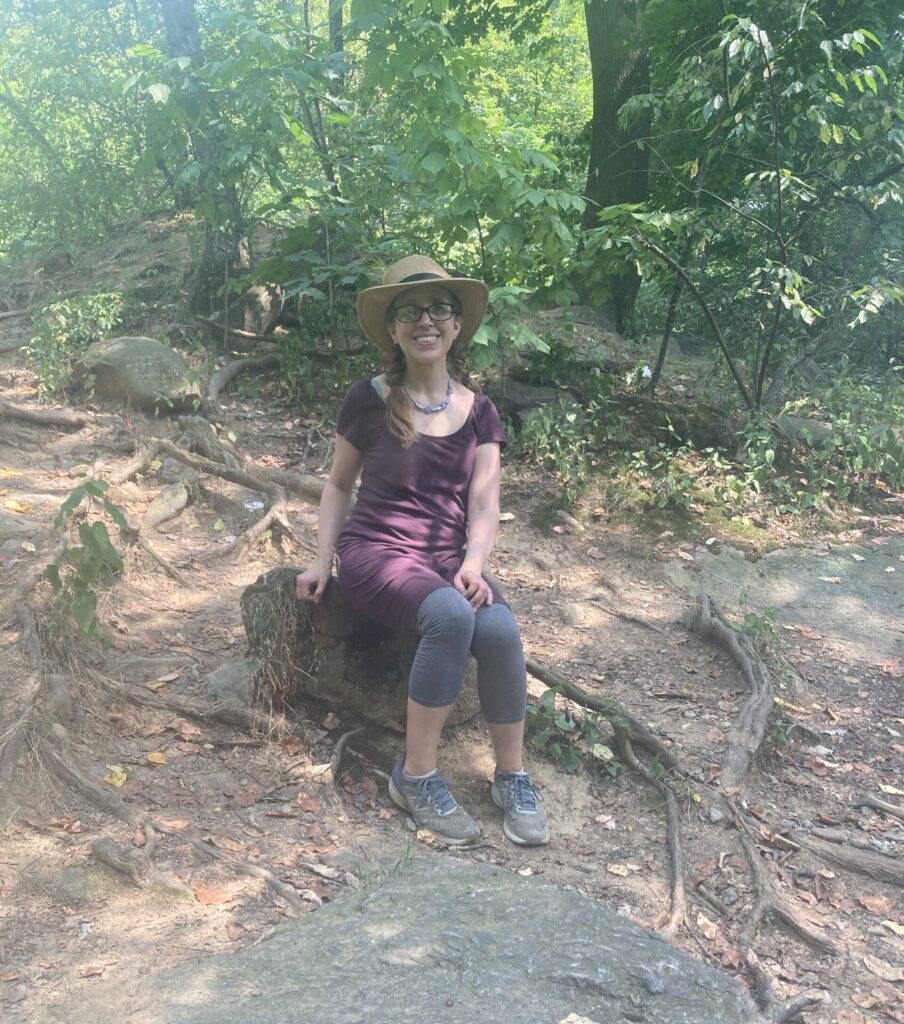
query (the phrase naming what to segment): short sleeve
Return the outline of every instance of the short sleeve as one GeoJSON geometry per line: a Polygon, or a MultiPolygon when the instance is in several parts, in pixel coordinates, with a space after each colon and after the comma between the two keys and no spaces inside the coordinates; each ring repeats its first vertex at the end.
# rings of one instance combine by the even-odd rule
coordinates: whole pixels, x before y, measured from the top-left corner
{"type": "Polygon", "coordinates": [[[368,434],[368,416],[369,402],[371,395],[375,396],[371,384],[365,380],[359,380],[351,387],[341,403],[337,418],[336,432],[360,452],[364,451],[367,446],[368,434]]]}
{"type": "Polygon", "coordinates": [[[507,442],[505,433],[497,409],[491,400],[486,395],[478,395],[475,400],[478,404],[476,422],[476,439],[478,445],[489,443],[497,443],[504,448],[507,442]]]}

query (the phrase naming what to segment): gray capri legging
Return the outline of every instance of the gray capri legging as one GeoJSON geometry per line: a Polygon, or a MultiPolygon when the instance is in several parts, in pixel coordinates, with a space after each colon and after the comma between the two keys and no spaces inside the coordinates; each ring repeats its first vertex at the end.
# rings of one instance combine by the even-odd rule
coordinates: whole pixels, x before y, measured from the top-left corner
{"type": "Polygon", "coordinates": [[[526,674],[523,649],[517,624],[509,608],[500,602],[476,610],[453,586],[444,586],[430,593],[421,604],[417,614],[417,630],[421,638],[412,666],[409,681],[409,697],[416,703],[429,707],[444,707],[455,703],[459,693],[469,652],[474,655],[478,666],[478,692],[484,717],[491,724],[508,724],[520,722],[526,714],[526,674]]]}

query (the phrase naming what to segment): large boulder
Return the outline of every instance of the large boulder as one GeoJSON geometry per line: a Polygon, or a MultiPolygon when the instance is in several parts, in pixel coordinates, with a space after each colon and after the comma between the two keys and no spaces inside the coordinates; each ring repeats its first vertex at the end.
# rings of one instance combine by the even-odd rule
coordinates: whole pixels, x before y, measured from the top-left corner
{"type": "MultiPolygon", "coordinates": [[[[309,917],[291,922],[266,942],[148,976],[133,971],[115,986],[103,982],[82,995],[79,1006],[53,1006],[45,1019],[88,1024],[100,1013],[137,1020],[174,1024],[394,1024],[556,1024],[578,1020],[591,1024],[766,1024],[744,989],[725,975],[675,949],[664,939],[591,900],[503,869],[437,856],[392,867],[389,878],[328,904],[309,917]]],[[[366,865],[372,878],[375,864],[366,865]]]]}
{"type": "MultiPolygon", "coordinates": [[[[333,579],[319,605],[295,600],[295,581],[302,568],[278,568],[264,574],[245,589],[239,602],[251,655],[261,666],[257,689],[259,698],[270,705],[292,707],[305,695],[346,708],[381,725],[404,733],[409,673],[418,642],[417,635],[392,631],[350,608],[333,579]]],[[[461,694],[448,719],[453,726],[476,716],[479,711],[476,680],[476,664],[469,659],[461,694]]]]}
{"type": "Polygon", "coordinates": [[[91,375],[94,379],[94,392],[97,398],[118,401],[126,401],[141,409],[162,413],[180,413],[194,411],[202,399],[198,383],[192,380],[188,365],[182,357],[157,340],[146,337],[118,337],[97,342],[88,347],[79,362],[78,372],[81,377],[91,375]]]}

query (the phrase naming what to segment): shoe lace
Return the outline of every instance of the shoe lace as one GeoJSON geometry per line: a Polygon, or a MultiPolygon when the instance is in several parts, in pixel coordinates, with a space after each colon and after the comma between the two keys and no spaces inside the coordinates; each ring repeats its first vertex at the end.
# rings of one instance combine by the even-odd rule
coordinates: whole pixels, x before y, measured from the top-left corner
{"type": "Polygon", "coordinates": [[[507,794],[508,799],[516,810],[529,813],[538,810],[539,802],[536,790],[529,776],[517,774],[510,777],[506,782],[507,794]]]}
{"type": "Polygon", "coordinates": [[[418,781],[416,791],[416,802],[421,805],[426,803],[432,806],[440,815],[447,815],[455,809],[456,803],[448,787],[447,781],[438,773],[418,781]]]}

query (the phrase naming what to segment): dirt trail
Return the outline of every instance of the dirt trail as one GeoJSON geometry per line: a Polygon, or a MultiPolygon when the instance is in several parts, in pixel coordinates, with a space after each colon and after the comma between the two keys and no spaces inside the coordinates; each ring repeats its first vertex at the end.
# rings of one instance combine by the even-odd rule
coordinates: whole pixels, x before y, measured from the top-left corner
{"type": "MultiPolygon", "coordinates": [[[[71,637],[72,720],[62,749],[83,774],[103,788],[114,764],[127,776],[116,795],[167,825],[154,857],[160,871],[183,887],[155,884],[140,890],[91,855],[92,841],[107,836],[128,848],[145,838],[51,777],[39,756],[24,756],[14,787],[16,800],[0,829],[0,1014],[11,1023],[66,1019],[66,1009],[99,979],[121,979],[265,940],[290,911],[265,882],[223,862],[204,859],[179,833],[250,865],[265,867],[300,892],[310,911],[362,881],[376,858],[403,857],[416,839],[385,794],[382,778],[397,750],[398,738],[368,727],[342,763],[337,804],[309,769],[327,759],[336,736],[358,725],[337,708],[305,707],[313,746],[113,699],[103,682],[124,679],[163,697],[193,695],[203,674],[244,650],[238,603],[241,588],[274,563],[303,563],[305,553],[262,546],[240,560],[206,559],[255,518],[242,488],[207,479],[204,497],[152,538],[155,546],[189,582],[183,587],[140,550],[129,550],[122,578],[101,598],[100,615],[114,641],[106,656],[71,637]]],[[[879,590],[901,580],[900,539],[878,536],[849,551],[827,551],[817,563],[843,583],[813,583],[811,554],[775,553],[740,583],[730,554],[696,554],[694,584],[719,593],[727,610],[736,610],[743,591],[752,605],[779,608],[785,657],[802,675],[777,677],[783,706],[748,784],[747,803],[762,825],[761,850],[776,863],[786,896],[839,945],[839,956],[815,953],[772,924],[763,925],[752,944],[782,999],[813,987],[829,991],[833,1001],[804,1014],[810,1024],[904,1021],[904,1000],[892,966],[904,962],[904,942],[894,928],[904,924],[904,901],[898,888],[832,867],[824,857],[771,845],[766,836],[819,826],[845,829],[879,855],[902,860],[904,828],[893,816],[850,805],[856,793],[904,788],[900,592],[879,590]]],[[[593,693],[619,699],[669,745],[697,781],[682,788],[682,823],[692,900],[689,920],[675,940],[683,949],[752,983],[737,954],[733,934],[755,893],[743,856],[709,783],[746,687],[729,655],[704,643],[680,622],[691,600],[675,582],[674,549],[661,556],[641,532],[583,516],[583,529],[563,533],[531,524],[538,504],[554,498],[543,482],[511,468],[506,475],[503,509],[515,517],[503,523],[494,565],[523,629],[526,649],[593,693]]],[[[475,722],[451,733],[442,747],[443,768],[485,829],[481,845],[457,855],[546,877],[652,926],[669,906],[665,821],[657,794],[622,765],[572,776],[538,753],[530,755],[556,835],[545,850],[518,850],[504,840],[486,786],[492,768],[485,728],[475,722]]],[[[123,439],[167,432],[168,424],[130,413],[119,430],[100,425],[66,433],[0,420],[0,584],[4,593],[48,555],[43,536],[61,501],[84,476],[105,473],[128,458],[123,439]]],[[[229,400],[223,422],[238,447],[275,466],[297,466],[301,427],[287,396],[274,386],[247,402],[229,400]]],[[[0,736],[4,735],[34,682],[17,630],[0,632],[5,681],[0,692],[0,736]]],[[[163,464],[145,478],[111,493],[130,515],[140,515],[164,481],[163,464]]],[[[32,381],[12,354],[0,370],[0,399],[32,403],[32,381]]],[[[290,509],[303,535],[312,539],[316,510],[299,500],[290,509]]],[[[330,452],[315,450],[308,470],[322,468],[330,452]]],[[[128,1020],[127,1007],[109,1007],[111,1017],[128,1020]]],[[[49,598],[41,584],[33,597],[41,608],[49,598]]]]}

